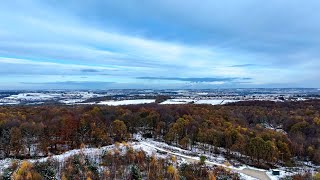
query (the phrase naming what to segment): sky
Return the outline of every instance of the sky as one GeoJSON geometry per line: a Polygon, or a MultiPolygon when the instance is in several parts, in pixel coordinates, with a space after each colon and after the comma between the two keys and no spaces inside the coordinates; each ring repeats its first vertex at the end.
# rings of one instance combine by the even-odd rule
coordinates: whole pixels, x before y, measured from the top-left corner
{"type": "Polygon", "coordinates": [[[213,0],[66,0],[11,0],[1,2],[0,9],[0,89],[103,89],[142,88],[153,89],[232,88],[299,88],[320,88],[320,1],[316,0],[227,0],[223,1],[213,0]]]}

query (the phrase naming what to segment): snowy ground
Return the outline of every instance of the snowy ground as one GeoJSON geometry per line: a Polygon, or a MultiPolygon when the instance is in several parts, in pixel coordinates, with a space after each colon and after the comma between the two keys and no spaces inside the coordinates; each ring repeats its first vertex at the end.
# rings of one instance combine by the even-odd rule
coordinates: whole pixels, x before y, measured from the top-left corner
{"type": "Polygon", "coordinates": [[[155,101],[155,99],[136,99],[134,100],[128,100],[112,101],[103,101],[98,103],[98,105],[106,105],[113,106],[124,105],[143,104],[154,103],[155,101]]]}
{"type": "Polygon", "coordinates": [[[9,158],[5,158],[7,159],[0,160],[0,175],[2,173],[4,169],[8,168],[13,162],[14,160],[9,158]]]}
{"type": "Polygon", "coordinates": [[[159,104],[187,104],[193,102],[193,99],[169,99],[165,101],[159,104]]]}
{"type": "Polygon", "coordinates": [[[189,98],[191,99],[183,98],[178,98],[174,99],[169,99],[159,104],[187,104],[191,103],[198,104],[207,104],[216,105],[229,103],[233,102],[237,102],[239,100],[232,100],[216,99],[195,99],[189,98]]]}
{"type": "MultiPolygon", "coordinates": [[[[181,158],[185,161],[190,163],[194,163],[199,162],[199,156],[204,155],[199,152],[197,153],[179,148],[179,147],[172,146],[162,142],[155,141],[151,139],[145,139],[143,138],[139,135],[135,135],[134,138],[140,142],[144,146],[153,148],[159,151],[165,152],[171,155],[174,155],[181,158]]],[[[226,160],[224,157],[220,156],[213,158],[211,158],[207,156],[206,164],[209,165],[220,166],[231,170],[240,174],[240,176],[244,179],[252,180],[255,179],[262,179],[258,177],[266,177],[268,178],[264,171],[261,171],[260,174],[256,172],[259,175],[253,174],[255,173],[250,172],[250,167],[245,166],[238,168],[231,166],[225,164],[226,160]],[[248,171],[243,171],[245,169],[248,171]]]]}
{"type": "Polygon", "coordinates": [[[209,99],[205,99],[203,100],[199,100],[195,101],[195,104],[206,104],[217,105],[222,104],[223,100],[209,99]]]}
{"type": "MultiPolygon", "coordinates": [[[[129,143],[133,149],[138,150],[142,150],[146,152],[150,156],[154,154],[158,157],[164,158],[167,156],[171,156],[173,155],[177,157],[178,163],[195,163],[199,161],[199,156],[190,156],[184,154],[192,153],[185,150],[162,143],[150,140],[144,140],[140,139],[139,142],[135,142],[129,143]],[[166,149],[172,149],[176,151],[174,152],[166,149]]],[[[65,160],[74,155],[81,153],[85,155],[90,159],[95,162],[100,162],[101,155],[106,151],[114,149],[116,145],[112,145],[99,148],[89,148],[79,149],[68,151],[60,155],[56,155],[49,157],[39,159],[35,160],[28,160],[31,162],[44,162],[50,159],[58,161],[61,167],[64,164],[65,160]]],[[[218,163],[210,161],[205,161],[209,165],[216,165],[225,167],[230,169],[236,172],[238,172],[243,179],[257,179],[231,168],[233,167],[228,167],[223,164],[218,163]]],[[[0,173],[11,164],[15,160],[7,158],[9,159],[0,160],[0,173]]],[[[120,144],[119,149],[123,151],[126,145],[120,144]]]]}
{"type": "Polygon", "coordinates": [[[51,93],[52,94],[40,93],[21,93],[17,95],[12,95],[6,98],[7,99],[17,100],[32,101],[47,100],[55,98],[60,96],[59,94],[55,94],[51,93]]]}
{"type": "Polygon", "coordinates": [[[1,98],[0,99],[0,105],[11,105],[18,104],[22,103],[35,104],[43,103],[47,101],[58,101],[65,104],[72,104],[79,103],[93,97],[99,97],[104,96],[104,95],[91,92],[81,91],[74,91],[72,92],[36,92],[20,93],[15,95],[11,95],[7,97],[1,98]]]}
{"type": "MultiPolygon", "coordinates": [[[[16,94],[9,94],[6,96],[1,96],[0,101],[0,105],[30,104],[38,104],[48,102],[58,102],[69,105],[80,104],[88,104],[109,105],[114,106],[121,105],[138,104],[153,103],[156,101],[153,99],[142,99],[145,97],[154,97],[160,94],[150,91],[151,92],[145,91],[142,92],[138,91],[111,91],[100,92],[88,91],[48,91],[20,92],[16,94]],[[124,96],[116,101],[103,101],[99,102],[81,103],[91,98],[94,98],[106,96],[115,96],[117,95],[124,96]],[[140,97],[140,99],[134,99],[134,97],[140,97]],[[127,98],[131,100],[123,100],[127,98]]],[[[206,104],[217,105],[224,104],[241,101],[259,100],[280,101],[278,94],[253,94],[249,96],[244,97],[244,96],[232,93],[228,95],[229,94],[222,93],[220,97],[217,93],[213,93],[213,94],[206,92],[179,91],[178,96],[171,96],[175,99],[169,99],[159,104],[186,104],[190,103],[199,104],[206,104]]],[[[303,101],[308,98],[300,97],[292,99],[294,101],[303,101]]],[[[290,95],[285,96],[286,100],[290,100],[290,95]]],[[[174,91],[170,92],[173,93],[174,91]]]]}
{"type": "MultiPolygon", "coordinates": [[[[282,167],[278,169],[281,175],[279,176],[273,176],[271,170],[268,171],[249,166],[243,165],[239,167],[235,167],[229,164],[225,158],[221,155],[214,156],[211,154],[203,154],[200,150],[194,149],[193,151],[185,150],[175,146],[169,145],[163,142],[159,142],[152,139],[145,139],[140,136],[142,135],[135,134],[133,138],[139,142],[132,142],[128,143],[133,149],[138,150],[140,149],[144,151],[149,155],[155,154],[159,157],[173,156],[177,156],[178,163],[195,163],[199,162],[199,156],[204,155],[207,157],[206,164],[214,166],[220,166],[235,172],[239,173],[242,178],[251,180],[254,179],[259,179],[276,180],[282,177],[299,173],[306,169],[300,168],[291,168],[282,167]]],[[[56,155],[49,157],[39,159],[35,160],[29,160],[30,162],[41,161],[39,162],[47,161],[49,158],[57,160],[62,165],[66,159],[74,155],[82,153],[90,158],[93,162],[100,162],[101,155],[106,151],[112,150],[117,146],[111,145],[100,148],[89,148],[79,149],[68,151],[60,155],[56,155]]],[[[11,164],[15,160],[7,158],[9,159],[0,160],[0,173],[11,164]]],[[[120,144],[117,148],[124,152],[125,146],[124,144],[120,144]]],[[[314,170],[314,168],[309,168],[311,174],[314,170]]]]}
{"type": "Polygon", "coordinates": [[[311,173],[315,173],[315,169],[319,168],[319,166],[316,166],[309,163],[310,168],[305,166],[303,167],[297,167],[293,168],[281,167],[275,170],[280,170],[280,176],[272,175],[272,170],[266,170],[253,167],[252,166],[242,165],[239,167],[235,167],[231,165],[228,165],[227,160],[221,155],[203,154],[203,151],[194,147],[192,151],[182,149],[171,145],[169,145],[163,142],[154,141],[153,139],[144,139],[139,135],[135,135],[134,138],[144,145],[154,148],[158,150],[167,152],[169,154],[175,155],[181,157],[189,162],[195,162],[199,161],[199,156],[204,155],[208,158],[206,162],[208,165],[214,165],[221,166],[239,173],[244,179],[266,179],[277,180],[281,178],[286,176],[290,176],[307,171],[311,173]]]}

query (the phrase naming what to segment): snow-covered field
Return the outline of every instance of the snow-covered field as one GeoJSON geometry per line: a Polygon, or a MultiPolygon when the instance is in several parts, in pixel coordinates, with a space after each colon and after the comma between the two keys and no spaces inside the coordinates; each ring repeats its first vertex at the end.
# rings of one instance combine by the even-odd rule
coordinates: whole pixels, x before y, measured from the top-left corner
{"type": "Polygon", "coordinates": [[[223,100],[209,99],[203,99],[205,100],[201,100],[195,101],[195,104],[205,104],[218,105],[222,103],[223,101],[223,100]]]}
{"type": "Polygon", "coordinates": [[[136,99],[134,100],[128,100],[112,101],[103,101],[98,103],[98,105],[106,105],[113,106],[126,105],[143,104],[154,103],[155,101],[155,99],[136,99]]]}
{"type": "MultiPolygon", "coordinates": [[[[210,100],[212,99],[205,100],[201,100],[189,99],[186,98],[182,99],[169,99],[159,104],[165,105],[166,104],[187,104],[191,103],[200,104],[209,104],[213,105],[224,104],[234,102],[238,102],[235,100],[210,100]]],[[[155,103],[155,100],[153,99],[136,99],[134,100],[129,100],[111,101],[103,101],[96,104],[101,105],[108,105],[112,106],[138,104],[142,104],[155,103]]]]}
{"type": "Polygon", "coordinates": [[[58,101],[65,104],[72,104],[79,103],[93,97],[100,97],[104,95],[100,94],[97,94],[92,92],[80,91],[76,91],[72,92],[36,92],[20,93],[15,95],[11,95],[7,97],[1,98],[0,99],[0,105],[11,105],[23,103],[34,104],[38,104],[43,103],[47,101],[58,101]]]}
{"type": "Polygon", "coordinates": [[[60,96],[60,94],[56,94],[52,93],[48,94],[44,93],[21,93],[17,95],[12,95],[6,98],[7,99],[18,100],[31,101],[48,100],[53,99],[60,96]]]}
{"type": "Polygon", "coordinates": [[[186,104],[190,103],[194,101],[193,99],[189,99],[183,98],[185,99],[169,99],[159,104],[186,104]]]}
{"type": "Polygon", "coordinates": [[[239,100],[216,99],[195,99],[189,98],[191,99],[183,98],[181,99],[178,98],[174,99],[169,99],[159,104],[187,104],[191,103],[198,104],[209,104],[214,105],[225,104],[233,102],[237,102],[239,100]]]}
{"type": "MultiPolygon", "coordinates": [[[[55,91],[33,91],[7,92],[0,97],[0,105],[32,104],[39,104],[48,102],[50,103],[57,102],[68,105],[81,104],[109,105],[114,106],[136,104],[155,103],[156,96],[161,95],[162,91],[157,92],[155,91],[143,91],[133,90],[129,91],[121,90],[116,91],[112,90],[106,91],[88,91],[82,90],[68,91],[59,90],[55,91]],[[118,100],[102,101],[98,102],[99,97],[105,97],[107,96],[118,100]],[[96,100],[90,101],[91,98],[95,98],[96,100]],[[144,99],[148,97],[152,99],[144,99]]],[[[196,92],[185,90],[181,91],[167,91],[165,96],[174,97],[173,99],[169,99],[159,104],[187,104],[191,103],[198,104],[203,104],[218,105],[241,101],[261,100],[276,101],[284,101],[279,99],[281,97],[282,99],[296,101],[302,101],[310,99],[310,97],[308,98],[291,96],[290,94],[285,95],[285,96],[277,94],[252,94],[244,96],[236,93],[224,92],[219,93],[214,91],[210,92],[196,92]],[[177,96],[176,92],[179,92],[177,96]]]]}

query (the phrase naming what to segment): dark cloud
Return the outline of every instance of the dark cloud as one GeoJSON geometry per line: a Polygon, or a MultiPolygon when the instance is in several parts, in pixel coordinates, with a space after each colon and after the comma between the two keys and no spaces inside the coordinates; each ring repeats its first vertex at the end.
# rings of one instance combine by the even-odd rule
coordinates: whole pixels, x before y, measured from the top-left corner
{"type": "Polygon", "coordinates": [[[236,80],[249,80],[252,78],[240,78],[230,77],[232,78],[226,77],[221,77],[223,78],[215,77],[211,78],[207,77],[199,78],[189,78],[171,77],[137,77],[137,79],[154,80],[172,80],[188,82],[222,82],[232,82],[236,80]]]}
{"type": "Polygon", "coordinates": [[[87,73],[91,73],[100,72],[99,70],[93,69],[81,69],[81,72],[87,73]]]}

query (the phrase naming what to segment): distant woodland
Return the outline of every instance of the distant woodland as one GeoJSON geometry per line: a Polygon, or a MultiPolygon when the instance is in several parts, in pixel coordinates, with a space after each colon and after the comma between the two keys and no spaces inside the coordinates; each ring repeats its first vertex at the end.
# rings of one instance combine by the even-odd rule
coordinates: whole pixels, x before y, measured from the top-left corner
{"type": "Polygon", "coordinates": [[[100,147],[132,139],[132,134],[142,132],[144,136],[163,141],[187,149],[191,149],[195,147],[202,148],[206,151],[218,151],[218,147],[226,149],[226,154],[235,158],[242,159],[248,163],[260,166],[271,166],[275,164],[294,165],[295,160],[309,160],[316,164],[320,164],[320,101],[285,102],[273,102],[255,101],[241,102],[220,106],[186,104],[188,105],[159,105],[155,104],[120,106],[115,107],[107,106],[6,106],[0,107],[0,158],[14,157],[21,159],[44,156],[51,154],[58,154],[68,150],[79,148],[83,145],[91,147],[100,147]]]}

